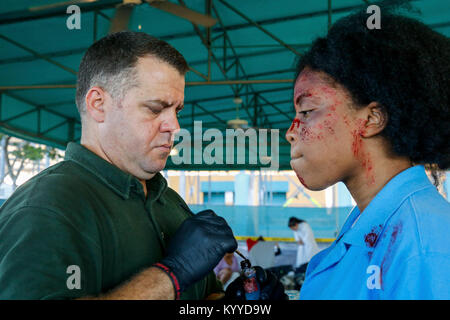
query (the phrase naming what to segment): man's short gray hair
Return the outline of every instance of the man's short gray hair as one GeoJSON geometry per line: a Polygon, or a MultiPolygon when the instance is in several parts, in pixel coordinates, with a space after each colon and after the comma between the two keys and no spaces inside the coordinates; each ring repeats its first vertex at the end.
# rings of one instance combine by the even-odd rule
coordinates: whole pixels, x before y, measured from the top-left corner
{"type": "Polygon", "coordinates": [[[89,47],[82,59],[79,69],[78,74],[76,94],[76,101],[78,110],[81,117],[85,112],[86,108],[85,103],[85,97],[90,88],[97,86],[102,88],[106,91],[117,101],[121,99],[129,89],[137,85],[137,72],[135,68],[137,62],[140,57],[148,56],[152,56],[174,67],[181,75],[185,75],[189,68],[183,56],[174,48],[166,42],[141,32],[124,31],[111,34],[99,40],[89,47]]]}

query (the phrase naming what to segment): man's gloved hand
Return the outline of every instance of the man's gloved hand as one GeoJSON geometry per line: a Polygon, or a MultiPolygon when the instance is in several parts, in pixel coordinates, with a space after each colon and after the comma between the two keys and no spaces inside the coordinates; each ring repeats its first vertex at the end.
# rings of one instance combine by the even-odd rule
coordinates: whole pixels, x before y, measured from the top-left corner
{"type": "MultiPolygon", "coordinates": [[[[288,296],[285,294],[283,286],[276,276],[270,271],[264,269],[258,266],[254,266],[256,273],[256,277],[260,290],[260,300],[288,300],[288,296]]],[[[244,282],[245,278],[241,275],[231,283],[227,287],[225,295],[225,299],[230,300],[246,300],[245,295],[244,286],[244,282]]]]}
{"type": "Polygon", "coordinates": [[[211,210],[205,210],[185,220],[176,232],[171,240],[167,249],[167,254],[165,258],[154,266],[159,268],[166,272],[171,278],[175,289],[176,298],[179,298],[180,293],[192,284],[205,277],[216,266],[226,253],[230,253],[236,250],[238,245],[231,229],[224,218],[218,216],[211,210]]]}

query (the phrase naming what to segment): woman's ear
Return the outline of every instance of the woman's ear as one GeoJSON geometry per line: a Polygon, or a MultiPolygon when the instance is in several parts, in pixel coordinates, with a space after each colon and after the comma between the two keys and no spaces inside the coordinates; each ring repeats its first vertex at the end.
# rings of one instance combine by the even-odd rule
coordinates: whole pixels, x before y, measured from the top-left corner
{"type": "Polygon", "coordinates": [[[387,114],[385,110],[382,105],[377,102],[372,102],[364,108],[365,118],[365,122],[363,130],[361,130],[361,135],[366,138],[369,138],[379,134],[383,131],[387,124],[388,118],[387,114]]]}
{"type": "Polygon", "coordinates": [[[95,86],[90,88],[85,97],[86,111],[94,121],[99,122],[103,122],[105,117],[104,106],[106,99],[106,92],[100,87],[95,86]]]}

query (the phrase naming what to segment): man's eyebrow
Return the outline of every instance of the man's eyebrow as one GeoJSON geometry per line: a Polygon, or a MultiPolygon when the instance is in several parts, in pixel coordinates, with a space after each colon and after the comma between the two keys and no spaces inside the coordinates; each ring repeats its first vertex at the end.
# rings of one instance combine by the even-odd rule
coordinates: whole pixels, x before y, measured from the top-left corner
{"type": "MultiPolygon", "coordinates": [[[[174,105],[174,103],[170,103],[167,101],[159,99],[154,99],[150,100],[146,100],[145,103],[151,103],[158,104],[166,108],[170,107],[174,105]]],[[[179,108],[183,108],[184,106],[184,104],[182,103],[177,107],[179,108]]]]}
{"type": "Polygon", "coordinates": [[[169,106],[173,105],[168,102],[164,100],[157,99],[153,99],[151,100],[147,100],[144,102],[149,103],[153,103],[162,105],[164,107],[171,107],[169,106]]]}

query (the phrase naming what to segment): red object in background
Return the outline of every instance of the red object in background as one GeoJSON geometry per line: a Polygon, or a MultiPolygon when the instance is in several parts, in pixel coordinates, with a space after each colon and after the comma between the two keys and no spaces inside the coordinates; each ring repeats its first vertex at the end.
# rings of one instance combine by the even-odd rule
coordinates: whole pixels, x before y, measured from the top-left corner
{"type": "Polygon", "coordinates": [[[259,241],[257,240],[253,240],[250,238],[249,238],[246,240],[247,244],[247,250],[250,251],[253,246],[259,241]]]}

